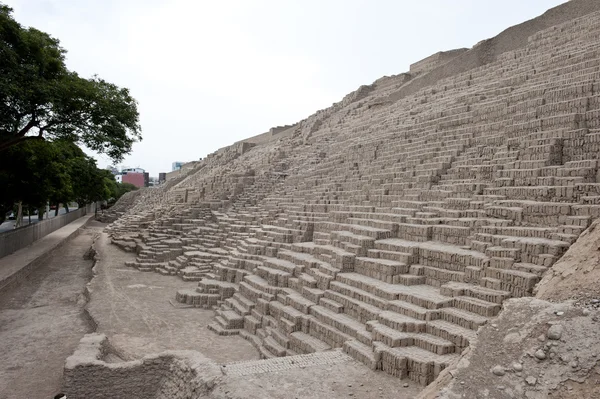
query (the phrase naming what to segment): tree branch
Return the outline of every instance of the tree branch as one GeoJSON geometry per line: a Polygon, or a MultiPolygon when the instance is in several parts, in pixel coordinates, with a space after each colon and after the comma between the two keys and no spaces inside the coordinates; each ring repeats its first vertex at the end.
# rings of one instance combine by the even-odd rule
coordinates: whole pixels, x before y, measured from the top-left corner
{"type": "Polygon", "coordinates": [[[37,125],[38,121],[36,119],[36,112],[34,109],[31,114],[32,114],[31,120],[28,123],[28,124],[16,133],[16,136],[23,137],[28,133],[30,129],[37,125]]]}
{"type": "Polygon", "coordinates": [[[35,126],[36,126],[37,122],[35,119],[36,118],[32,118],[25,127],[24,127],[16,133],[16,136],[22,137],[26,135],[29,130],[35,126]]]}
{"type": "Polygon", "coordinates": [[[64,121],[57,120],[59,121],[55,121],[47,123],[47,124],[39,129],[39,136],[41,137],[46,130],[51,127],[59,124],[63,122],[64,121]]]}
{"type": "Polygon", "coordinates": [[[44,138],[40,135],[36,136],[22,136],[14,138],[14,139],[3,142],[0,142],[0,151],[6,150],[7,149],[22,142],[32,140],[44,140],[44,138]]]}

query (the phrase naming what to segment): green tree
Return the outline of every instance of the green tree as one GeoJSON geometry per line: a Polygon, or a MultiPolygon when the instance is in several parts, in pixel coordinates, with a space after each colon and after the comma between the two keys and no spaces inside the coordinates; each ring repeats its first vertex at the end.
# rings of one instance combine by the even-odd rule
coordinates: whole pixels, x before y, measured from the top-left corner
{"type": "Polygon", "coordinates": [[[95,160],[87,155],[76,145],[68,141],[58,140],[53,142],[43,141],[25,141],[7,149],[0,158],[0,222],[4,220],[5,214],[13,209],[17,203],[19,209],[40,209],[40,218],[47,201],[56,206],[56,214],[61,203],[67,206],[68,202],[75,201],[83,206],[91,202],[116,200],[125,192],[131,190],[126,183],[124,188],[114,180],[114,176],[109,171],[97,168],[95,160]]]}
{"type": "Polygon", "coordinates": [[[13,208],[16,202],[31,209],[39,208],[45,205],[48,200],[56,196],[70,196],[70,177],[68,165],[61,163],[58,157],[59,152],[56,146],[52,143],[41,141],[30,141],[20,143],[6,150],[0,157],[0,201],[0,218],[3,218],[5,213],[13,208]]]}
{"type": "Polygon", "coordinates": [[[104,169],[105,170],[100,170],[103,175],[104,184],[107,188],[109,193],[109,197],[104,200],[108,201],[112,201],[117,197],[119,189],[117,181],[115,179],[113,174],[109,171],[104,169]]]}
{"type": "Polygon", "coordinates": [[[104,176],[101,170],[97,168],[95,160],[89,157],[78,157],[70,160],[72,188],[73,187],[74,200],[78,203],[80,207],[92,202],[104,200],[110,197],[110,192],[105,183],[104,176]]]}
{"type": "Polygon", "coordinates": [[[108,155],[117,162],[130,152],[134,142],[141,140],[141,130],[136,100],[131,96],[128,89],[119,87],[95,76],[90,79],[81,78],[74,72],[68,70],[65,64],[66,51],[60,45],[58,40],[34,28],[24,28],[12,18],[12,8],[0,3],[0,152],[25,141],[64,139],[85,145],[91,149],[108,155]]]}

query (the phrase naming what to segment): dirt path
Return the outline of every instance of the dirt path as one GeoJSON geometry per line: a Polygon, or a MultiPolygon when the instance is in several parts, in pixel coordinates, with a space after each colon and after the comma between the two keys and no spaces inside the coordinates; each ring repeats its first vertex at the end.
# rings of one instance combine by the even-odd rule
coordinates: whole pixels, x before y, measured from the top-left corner
{"type": "Polygon", "coordinates": [[[82,309],[85,304],[84,288],[91,278],[93,262],[84,258],[92,243],[94,234],[100,232],[101,226],[96,224],[81,229],[81,233],[56,251],[53,255],[20,285],[4,292],[0,293],[0,390],[0,399],[38,398],[43,399],[52,398],[61,389],[64,360],[71,354],[83,335],[93,330],[82,309]]]}
{"type": "Polygon", "coordinates": [[[90,284],[91,298],[87,308],[90,314],[98,325],[97,332],[106,334],[111,344],[121,359],[126,360],[138,359],[148,354],[161,352],[167,350],[195,350],[219,363],[258,359],[258,353],[250,343],[238,336],[225,337],[219,336],[207,329],[207,325],[213,321],[214,312],[195,308],[182,307],[174,301],[177,289],[197,287],[198,282],[186,282],[175,276],[165,276],[151,272],[142,272],[124,265],[126,261],[134,260],[134,255],[123,251],[111,244],[107,233],[102,233],[96,243],[97,261],[95,269],[96,275],[90,284]]]}

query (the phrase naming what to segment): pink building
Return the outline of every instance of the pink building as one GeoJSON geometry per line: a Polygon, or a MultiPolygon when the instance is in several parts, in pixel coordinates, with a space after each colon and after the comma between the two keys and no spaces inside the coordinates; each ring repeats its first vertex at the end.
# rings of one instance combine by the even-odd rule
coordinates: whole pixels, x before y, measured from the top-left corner
{"type": "Polygon", "coordinates": [[[144,173],[127,172],[123,172],[122,177],[122,182],[125,183],[130,183],[140,188],[145,186],[145,180],[144,173]]]}

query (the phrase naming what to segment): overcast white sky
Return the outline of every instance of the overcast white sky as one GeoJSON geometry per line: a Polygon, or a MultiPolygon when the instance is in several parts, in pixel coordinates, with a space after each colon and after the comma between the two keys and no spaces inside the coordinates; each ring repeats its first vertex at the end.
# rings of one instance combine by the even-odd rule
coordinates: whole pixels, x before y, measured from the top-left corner
{"type": "MultiPolygon", "coordinates": [[[[122,164],[145,169],[153,176],[171,169],[171,162],[195,160],[231,143],[266,131],[274,126],[294,123],[339,100],[362,84],[369,84],[380,77],[408,71],[409,65],[438,51],[472,46],[481,40],[494,36],[509,27],[537,16],[566,0],[227,0],[0,0],[14,9],[14,17],[23,25],[36,27],[58,38],[67,50],[67,66],[86,78],[94,74],[119,85],[128,87],[138,101],[144,138],[122,164]]],[[[98,164],[103,167],[111,162],[106,156],[98,156],[98,164]]]]}

